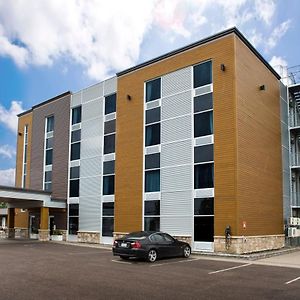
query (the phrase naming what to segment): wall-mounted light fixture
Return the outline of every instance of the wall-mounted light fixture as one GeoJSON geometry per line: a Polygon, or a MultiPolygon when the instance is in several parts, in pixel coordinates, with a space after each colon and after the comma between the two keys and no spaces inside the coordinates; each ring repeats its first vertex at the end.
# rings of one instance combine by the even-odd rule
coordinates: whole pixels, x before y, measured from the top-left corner
{"type": "Polygon", "coordinates": [[[128,93],[127,96],[127,100],[131,101],[130,100],[132,99],[130,95],[128,93]]]}
{"type": "Polygon", "coordinates": [[[19,134],[17,135],[22,136],[22,133],[20,132],[17,133],[19,134]]]}
{"type": "Polygon", "coordinates": [[[221,71],[225,72],[226,68],[225,64],[221,64],[220,67],[221,71]]]}
{"type": "Polygon", "coordinates": [[[260,87],[259,85],[259,90],[264,91],[262,90],[266,90],[266,86],[265,85],[261,85],[260,87]]]}

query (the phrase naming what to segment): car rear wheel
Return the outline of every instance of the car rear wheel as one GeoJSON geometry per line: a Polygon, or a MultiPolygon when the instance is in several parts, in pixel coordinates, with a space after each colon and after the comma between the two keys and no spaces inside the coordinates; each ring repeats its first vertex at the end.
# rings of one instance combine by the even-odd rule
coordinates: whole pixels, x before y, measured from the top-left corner
{"type": "Polygon", "coordinates": [[[190,256],[191,252],[191,248],[189,246],[185,246],[183,249],[183,255],[186,259],[187,258],[190,256]]]}
{"type": "Polygon", "coordinates": [[[147,256],[147,260],[152,263],[156,261],[157,257],[157,251],[153,249],[152,249],[150,250],[149,251],[147,256]]]}
{"type": "Polygon", "coordinates": [[[129,257],[125,256],[120,256],[121,259],[125,260],[129,260],[129,257]]]}

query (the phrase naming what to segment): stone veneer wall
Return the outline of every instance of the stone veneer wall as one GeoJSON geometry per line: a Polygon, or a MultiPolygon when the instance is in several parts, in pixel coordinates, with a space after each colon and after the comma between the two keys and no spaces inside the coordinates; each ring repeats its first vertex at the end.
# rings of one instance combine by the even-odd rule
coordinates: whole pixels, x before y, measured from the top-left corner
{"type": "Polygon", "coordinates": [[[284,247],[285,243],[285,235],[269,235],[267,236],[234,236],[231,238],[230,245],[227,251],[225,241],[224,236],[214,236],[214,252],[220,252],[234,254],[243,254],[263,251],[279,249],[284,247]]]}
{"type": "Polygon", "coordinates": [[[0,230],[0,239],[4,239],[7,238],[7,232],[4,230],[0,230]]]}
{"type": "Polygon", "coordinates": [[[39,240],[42,241],[49,241],[50,239],[50,230],[44,230],[40,229],[38,230],[39,234],[39,240]]]}
{"type": "Polygon", "coordinates": [[[85,243],[90,243],[99,244],[100,242],[100,232],[94,232],[78,231],[78,242],[85,243]]]}
{"type": "Polygon", "coordinates": [[[16,227],[15,230],[15,238],[24,238],[28,239],[29,237],[29,229],[27,228],[20,228],[16,227]]]}

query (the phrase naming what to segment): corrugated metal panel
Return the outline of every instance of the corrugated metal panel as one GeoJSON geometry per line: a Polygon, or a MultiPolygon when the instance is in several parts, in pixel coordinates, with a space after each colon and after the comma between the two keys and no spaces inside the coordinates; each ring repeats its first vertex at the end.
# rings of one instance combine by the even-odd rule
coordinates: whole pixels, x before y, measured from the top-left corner
{"type": "Polygon", "coordinates": [[[145,193],[144,195],[144,199],[147,200],[160,200],[161,198],[161,193],[159,192],[148,192],[150,193],[145,193]]]}
{"type": "Polygon", "coordinates": [[[192,94],[191,90],[186,92],[182,93],[162,99],[162,120],[163,120],[180,116],[193,113],[192,112],[192,94]]]}
{"type": "Polygon", "coordinates": [[[114,77],[104,81],[104,96],[114,93],[117,91],[117,77],[114,77]]]}
{"type": "Polygon", "coordinates": [[[70,161],[70,167],[80,166],[80,160],[73,160],[75,161],[70,161]]]}
{"type": "Polygon", "coordinates": [[[81,159],[102,155],[103,150],[102,149],[102,139],[98,136],[99,137],[94,137],[86,139],[81,142],[81,159]]]}
{"type": "Polygon", "coordinates": [[[83,178],[81,177],[97,176],[102,174],[102,163],[101,156],[97,156],[99,157],[95,157],[86,159],[81,159],[80,170],[80,177],[83,178]]]}
{"type": "Polygon", "coordinates": [[[146,108],[147,110],[150,109],[158,107],[161,105],[161,100],[159,99],[160,100],[156,100],[146,103],[146,108]]]}
{"type": "Polygon", "coordinates": [[[154,145],[156,146],[152,146],[146,147],[145,152],[145,154],[150,154],[159,153],[161,150],[161,145],[154,145]]]}
{"type": "Polygon", "coordinates": [[[101,82],[88,88],[83,90],[82,93],[82,103],[85,103],[94,99],[101,97],[103,97],[103,82],[101,82]]]}
{"type": "Polygon", "coordinates": [[[190,191],[172,192],[167,193],[163,192],[162,195],[160,207],[160,211],[161,215],[168,215],[172,216],[185,215],[193,215],[193,192],[191,189],[190,191]]]}
{"type": "Polygon", "coordinates": [[[160,230],[166,232],[167,232],[172,235],[179,235],[177,236],[186,235],[192,235],[193,225],[193,217],[189,215],[190,216],[171,216],[173,217],[165,216],[161,216],[160,221],[160,230]]]}
{"type": "Polygon", "coordinates": [[[205,189],[201,189],[195,190],[195,198],[209,198],[214,197],[214,188],[207,188],[205,189]]]}
{"type": "Polygon", "coordinates": [[[80,197],[79,214],[80,215],[79,222],[79,230],[84,231],[100,231],[101,227],[101,204],[100,206],[101,201],[100,197],[80,197]]]}
{"type": "Polygon", "coordinates": [[[77,93],[76,93],[71,96],[71,108],[81,105],[81,101],[82,93],[81,91],[77,93]]]}
{"type": "Polygon", "coordinates": [[[192,116],[190,115],[191,116],[186,116],[161,122],[162,126],[161,125],[162,137],[161,142],[163,143],[172,142],[178,140],[182,140],[191,138],[192,132],[192,116]]]}
{"type": "Polygon", "coordinates": [[[192,67],[188,67],[168,74],[162,77],[162,96],[164,97],[170,95],[175,94],[182,91],[187,90],[192,88],[192,67]]]}
{"type": "MultiPolygon", "coordinates": [[[[101,191],[102,183],[102,176],[97,176],[95,177],[81,178],[80,181],[80,198],[86,196],[93,196],[97,195],[98,196],[102,194],[102,189],[101,191]]],[[[100,201],[99,204],[100,206],[100,201]]]]}
{"type": "Polygon", "coordinates": [[[110,121],[116,119],[116,113],[114,112],[115,113],[111,113],[107,115],[105,115],[104,120],[106,121],[110,121]]]}
{"type": "Polygon", "coordinates": [[[160,147],[162,148],[161,153],[161,167],[165,167],[175,165],[187,164],[191,164],[192,162],[193,153],[192,140],[185,140],[187,141],[182,141],[168,144],[164,144],[160,147]]]}
{"type": "Polygon", "coordinates": [[[99,119],[95,119],[83,122],[81,128],[81,140],[85,140],[83,139],[94,137],[98,137],[100,140],[103,133],[103,123],[101,118],[97,118],[99,119]]]}
{"type": "Polygon", "coordinates": [[[206,135],[208,136],[199,137],[194,139],[194,142],[195,146],[198,146],[210,144],[214,143],[214,135],[206,135]]]}
{"type": "Polygon", "coordinates": [[[82,105],[82,122],[86,121],[85,120],[102,117],[103,111],[103,97],[102,97],[82,105]]]}
{"type": "Polygon", "coordinates": [[[103,195],[102,198],[102,202],[114,202],[115,200],[115,195],[103,195]]]}
{"type": "Polygon", "coordinates": [[[111,153],[109,154],[105,154],[103,157],[103,161],[110,161],[115,160],[115,153],[111,153]]]}
{"type": "Polygon", "coordinates": [[[193,190],[193,184],[192,186],[193,180],[193,166],[191,165],[185,165],[183,166],[176,166],[168,168],[165,168],[161,169],[161,191],[164,192],[178,191],[189,190],[193,190]]]}
{"type": "Polygon", "coordinates": [[[210,85],[203,86],[196,89],[195,90],[195,96],[197,96],[213,92],[213,84],[208,84],[210,85]]]}
{"type": "Polygon", "coordinates": [[[81,129],[81,123],[76,124],[72,125],[72,131],[74,131],[80,129],[81,129]]]}

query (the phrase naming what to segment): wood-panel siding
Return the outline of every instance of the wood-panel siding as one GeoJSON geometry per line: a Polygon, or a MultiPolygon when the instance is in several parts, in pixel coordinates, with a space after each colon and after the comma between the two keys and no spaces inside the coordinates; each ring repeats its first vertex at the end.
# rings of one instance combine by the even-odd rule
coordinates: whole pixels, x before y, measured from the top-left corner
{"type": "Polygon", "coordinates": [[[32,189],[43,190],[43,175],[44,153],[45,121],[46,117],[54,115],[54,134],[53,155],[52,178],[52,191],[53,189],[52,198],[67,198],[68,178],[69,139],[70,105],[70,95],[62,97],[38,107],[33,110],[33,124],[32,147],[31,179],[30,186],[32,189]]]}
{"type": "Polygon", "coordinates": [[[279,82],[275,77],[247,47],[236,37],[236,69],[237,91],[237,188],[237,192],[238,214],[237,219],[238,225],[238,235],[256,235],[279,234],[283,233],[282,188],[281,140],[280,113],[280,99],[279,82]],[[266,90],[259,90],[260,85],[265,85],[266,90]],[[243,221],[246,221],[246,229],[243,229],[243,221]]]}
{"type": "MultiPolygon", "coordinates": [[[[236,122],[235,91],[234,39],[234,35],[230,34],[225,37],[216,40],[189,50],[122,76],[118,77],[116,157],[115,226],[115,232],[127,232],[142,229],[143,183],[143,134],[144,122],[143,118],[144,102],[144,82],[182,68],[210,59],[213,63],[214,105],[215,161],[215,235],[223,234],[226,223],[234,224],[236,220],[236,122]],[[220,64],[226,64],[226,72],[222,72],[220,68],[220,64]],[[131,95],[131,101],[127,100],[127,95],[131,95]]],[[[236,231],[234,225],[232,230],[236,231]]]]}

